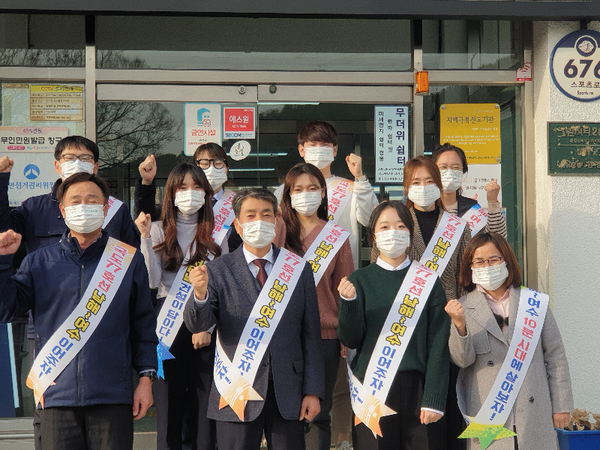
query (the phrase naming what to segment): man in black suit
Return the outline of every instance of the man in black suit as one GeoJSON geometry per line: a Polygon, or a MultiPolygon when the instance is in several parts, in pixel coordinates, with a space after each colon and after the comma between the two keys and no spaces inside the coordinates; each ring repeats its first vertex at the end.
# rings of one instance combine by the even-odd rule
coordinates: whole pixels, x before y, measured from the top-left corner
{"type": "Polygon", "coordinates": [[[264,430],[270,449],[285,450],[304,450],[304,419],[311,421],[319,412],[319,399],[324,395],[324,371],[320,343],[320,324],[314,277],[309,265],[297,256],[276,247],[271,243],[275,235],[277,200],[268,190],[252,188],[237,193],[232,205],[235,215],[234,226],[245,243],[234,252],[217,258],[206,265],[192,270],[189,277],[195,291],[195,299],[188,302],[184,314],[185,323],[192,333],[210,329],[216,323],[217,335],[217,356],[220,347],[225,357],[216,356],[216,378],[213,382],[207,416],[217,421],[217,437],[220,450],[258,450],[264,430]],[[224,383],[242,379],[241,383],[249,384],[240,396],[234,395],[238,402],[231,401],[224,383]],[[243,347],[244,355],[257,336],[263,332],[272,338],[261,341],[263,354],[256,343],[246,361],[238,357],[242,353],[237,347],[243,347]],[[288,288],[278,297],[272,287],[289,281],[288,288]],[[228,369],[225,373],[219,361],[226,361],[228,369]],[[254,370],[255,376],[248,376],[250,366],[254,370]],[[288,268],[278,269],[285,260],[288,268]],[[298,282],[293,287],[293,271],[298,282]]]}

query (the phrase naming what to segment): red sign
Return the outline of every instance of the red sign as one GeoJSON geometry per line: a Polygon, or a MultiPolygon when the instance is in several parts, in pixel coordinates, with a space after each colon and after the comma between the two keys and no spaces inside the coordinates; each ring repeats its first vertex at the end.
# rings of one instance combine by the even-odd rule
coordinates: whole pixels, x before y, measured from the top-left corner
{"type": "Polygon", "coordinates": [[[224,107],[224,130],[225,138],[247,138],[254,139],[255,137],[254,121],[255,109],[254,107],[248,108],[232,108],[224,107]]]}

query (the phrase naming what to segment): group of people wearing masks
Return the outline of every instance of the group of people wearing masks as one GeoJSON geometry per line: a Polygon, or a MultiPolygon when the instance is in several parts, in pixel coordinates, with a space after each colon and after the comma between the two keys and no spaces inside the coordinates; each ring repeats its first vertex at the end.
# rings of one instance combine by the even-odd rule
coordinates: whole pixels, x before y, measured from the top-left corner
{"type": "MultiPolygon", "coordinates": [[[[506,239],[506,225],[498,199],[500,187],[495,181],[486,186],[488,205],[487,214],[474,200],[461,196],[460,185],[468,168],[464,151],[446,143],[431,156],[409,159],[404,170],[405,203],[391,200],[380,203],[362,170],[362,159],[353,153],[345,159],[354,181],[332,176],[331,165],[338,151],[336,130],[326,122],[312,121],[298,134],[298,151],[306,162],[293,167],[275,193],[251,187],[235,194],[225,189],[228,167],[226,151],[214,143],[198,147],[191,163],[174,166],[167,180],[162,205],[155,205],[156,160],[151,156],[142,163],[135,194],[138,238],[128,245],[141,249],[147,272],[134,283],[147,285],[127,294],[142,312],[130,308],[127,356],[143,381],[135,392],[127,385],[136,419],[148,408],[147,385],[151,381],[157,413],[157,449],[258,449],[264,434],[269,449],[329,449],[333,439],[347,449],[350,431],[354,449],[454,449],[488,447],[492,449],[557,449],[553,428],[566,426],[573,403],[568,367],[560,335],[545,295],[521,287],[520,268],[506,239]],[[158,287],[153,336],[142,335],[136,318],[140,314],[148,327],[148,302],[139,299],[158,287]],[[366,227],[372,250],[372,264],[359,269],[359,223],[366,227]],[[154,346],[159,361],[148,362],[148,348],[154,346]],[[475,438],[458,439],[462,432],[475,438]]],[[[95,238],[124,240],[130,223],[106,206],[109,200],[88,205],[85,199],[65,208],[61,191],[59,207],[64,219],[56,252],[78,251],[81,259],[87,251],[79,242],[93,226],[78,228],[78,221],[87,222],[96,211],[95,238]],[[66,239],[76,250],[60,249],[66,239]]],[[[8,322],[31,308],[35,329],[58,327],[71,311],[47,322],[34,293],[37,274],[30,264],[38,253],[29,254],[17,275],[0,266],[0,281],[10,294],[1,303],[1,319],[8,322]]],[[[12,212],[4,211],[0,191],[0,217],[7,232],[0,234],[0,260],[9,257],[21,235],[29,246],[39,234],[39,227],[28,233],[27,218],[43,207],[29,200],[12,212]]],[[[51,402],[70,375],[81,384],[74,359],[45,391],[46,407],[37,419],[43,448],[60,448],[64,443],[45,446],[60,433],[48,411],[56,407],[80,408],[85,400],[51,402]]],[[[94,161],[91,173],[97,170],[97,155],[86,141],[75,140],[57,148],[57,171],[62,178],[73,148],[77,164],[94,161]]],[[[90,448],[128,448],[129,440],[93,447],[85,423],[77,422],[90,448]]],[[[0,189],[7,180],[13,162],[0,158],[0,189]]],[[[35,351],[41,353],[54,330],[48,329],[36,342],[35,351]]],[[[88,404],[122,403],[121,399],[91,399],[88,404]]],[[[103,330],[104,320],[89,340],[88,347],[103,330]]]]}

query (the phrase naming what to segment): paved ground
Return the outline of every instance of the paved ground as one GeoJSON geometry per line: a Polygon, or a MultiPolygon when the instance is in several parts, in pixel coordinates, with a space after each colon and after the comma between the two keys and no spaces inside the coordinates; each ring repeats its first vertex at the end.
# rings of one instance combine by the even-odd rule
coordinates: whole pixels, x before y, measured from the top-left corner
{"type": "MultiPolygon", "coordinates": [[[[34,450],[32,427],[32,418],[17,418],[15,419],[0,419],[0,450],[34,450]]],[[[134,438],[134,450],[156,450],[156,434],[152,432],[137,432],[134,438]]]]}

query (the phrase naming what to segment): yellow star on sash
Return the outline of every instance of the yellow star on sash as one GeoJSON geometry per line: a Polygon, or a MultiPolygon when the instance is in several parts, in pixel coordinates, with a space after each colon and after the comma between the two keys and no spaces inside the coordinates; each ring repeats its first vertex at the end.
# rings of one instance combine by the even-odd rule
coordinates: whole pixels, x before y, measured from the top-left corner
{"type": "Polygon", "coordinates": [[[237,378],[228,390],[225,397],[220,396],[219,409],[221,409],[228,405],[231,407],[241,421],[244,421],[244,412],[247,401],[252,400],[264,400],[243,377],[237,377],[237,378]]]}
{"type": "Polygon", "coordinates": [[[482,450],[484,450],[495,440],[503,439],[503,438],[514,436],[517,434],[501,425],[485,425],[474,422],[471,422],[465,430],[458,438],[478,438],[482,450]]]}
{"type": "MultiPolygon", "coordinates": [[[[44,401],[43,392],[37,381],[29,374],[26,382],[26,386],[33,390],[36,408],[39,402],[43,410],[44,408],[44,401]]],[[[52,385],[56,385],[53,382],[52,385]]]]}
{"type": "Polygon", "coordinates": [[[397,413],[395,411],[388,407],[373,395],[369,395],[365,401],[360,416],[355,416],[355,426],[362,422],[372,431],[375,437],[382,436],[379,422],[380,418],[397,413]]]}

